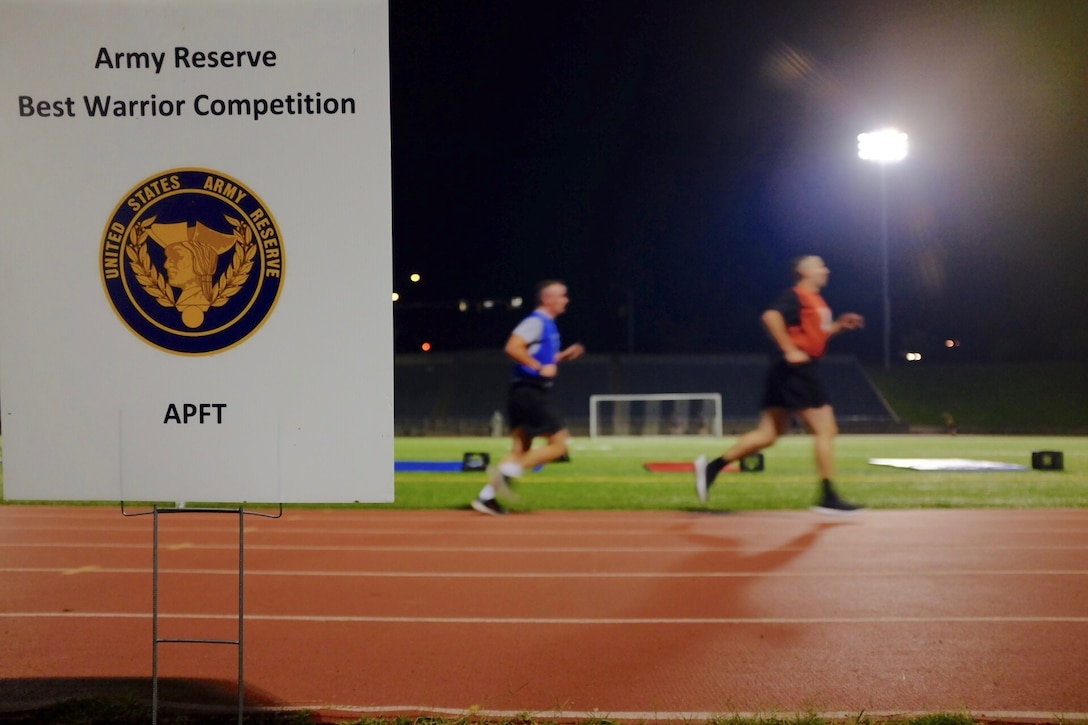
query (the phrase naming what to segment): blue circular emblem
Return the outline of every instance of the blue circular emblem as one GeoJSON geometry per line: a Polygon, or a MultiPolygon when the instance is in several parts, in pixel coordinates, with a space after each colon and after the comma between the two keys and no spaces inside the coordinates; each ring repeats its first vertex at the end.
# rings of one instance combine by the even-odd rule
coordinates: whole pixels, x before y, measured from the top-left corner
{"type": "Polygon", "coordinates": [[[256,331],[275,308],[284,275],[284,245],[277,226],[266,206],[250,189],[222,173],[204,169],[176,169],[148,178],[129,191],[113,212],[104,232],[100,257],[102,279],[108,299],[126,327],[146,342],[168,352],[186,355],[215,354],[241,343],[256,331]]]}

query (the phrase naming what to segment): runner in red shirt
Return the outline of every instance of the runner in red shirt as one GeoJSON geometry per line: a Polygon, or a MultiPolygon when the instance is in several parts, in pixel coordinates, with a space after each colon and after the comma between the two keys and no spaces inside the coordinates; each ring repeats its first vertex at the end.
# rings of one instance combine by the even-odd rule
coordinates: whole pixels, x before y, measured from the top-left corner
{"type": "Polygon", "coordinates": [[[828,281],[829,271],[820,256],[808,255],[795,260],[793,268],[798,284],[784,292],[772,306],[763,313],[762,320],[777,347],[765,379],[761,418],[756,428],[740,437],[722,456],[708,462],[704,455],[695,460],[697,494],[702,502],[706,502],[709,489],[716,477],[727,464],[753,454],[773,444],[788,428],[792,414],[797,414],[814,437],[816,467],[821,479],[819,499],[814,509],[826,513],[849,513],[861,508],[840,498],[832,485],[834,474],[834,439],[838,432],[834,414],[818,374],[818,359],[823,356],[830,338],[842,331],[863,328],[865,319],[855,313],[845,313],[834,321],[830,309],[819,293],[828,281]]]}

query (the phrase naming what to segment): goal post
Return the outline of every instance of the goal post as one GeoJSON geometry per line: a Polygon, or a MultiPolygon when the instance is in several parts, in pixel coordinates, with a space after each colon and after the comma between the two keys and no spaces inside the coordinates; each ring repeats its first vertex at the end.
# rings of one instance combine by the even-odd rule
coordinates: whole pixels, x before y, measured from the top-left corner
{"type": "Polygon", "coordinates": [[[723,436],[722,398],[720,393],[656,393],[652,394],[592,394],[589,399],[589,433],[591,439],[611,435],[680,435],[685,434],[723,436]]]}

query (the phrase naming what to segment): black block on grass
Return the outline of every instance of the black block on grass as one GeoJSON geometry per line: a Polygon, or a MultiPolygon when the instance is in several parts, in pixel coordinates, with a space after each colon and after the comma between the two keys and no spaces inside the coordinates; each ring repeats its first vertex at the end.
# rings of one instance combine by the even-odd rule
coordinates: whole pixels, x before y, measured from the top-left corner
{"type": "Polygon", "coordinates": [[[486,469],[490,461],[489,453],[485,452],[465,452],[463,457],[462,466],[462,471],[482,471],[486,469]]]}
{"type": "Polygon", "coordinates": [[[1032,468],[1036,470],[1064,470],[1063,452],[1059,451],[1036,451],[1032,453],[1032,468]]]}
{"type": "Polygon", "coordinates": [[[764,457],[762,453],[756,453],[740,459],[740,468],[741,472],[756,472],[764,470],[764,457]]]}

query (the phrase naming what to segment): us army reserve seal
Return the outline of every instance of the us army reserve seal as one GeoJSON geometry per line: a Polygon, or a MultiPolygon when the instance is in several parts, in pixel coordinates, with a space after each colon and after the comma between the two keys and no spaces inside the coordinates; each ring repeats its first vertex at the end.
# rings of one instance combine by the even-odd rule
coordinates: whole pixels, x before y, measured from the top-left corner
{"type": "Polygon", "coordinates": [[[108,299],[126,327],[146,342],[168,352],[186,355],[212,355],[237,345],[254,333],[272,312],[278,298],[284,271],[284,254],[279,229],[264,203],[251,191],[223,173],[202,169],[177,169],[149,178],[130,190],[111,215],[104,232],[100,257],[101,274],[108,299]]]}

